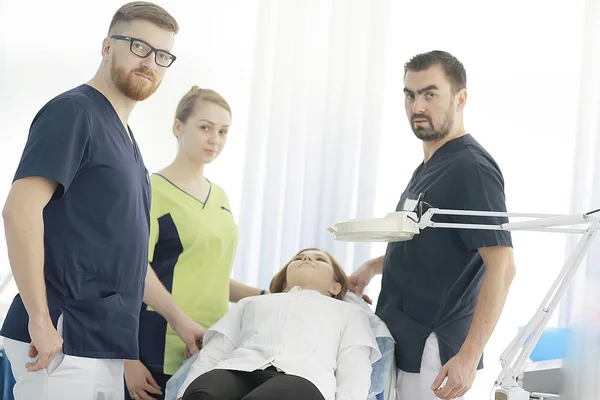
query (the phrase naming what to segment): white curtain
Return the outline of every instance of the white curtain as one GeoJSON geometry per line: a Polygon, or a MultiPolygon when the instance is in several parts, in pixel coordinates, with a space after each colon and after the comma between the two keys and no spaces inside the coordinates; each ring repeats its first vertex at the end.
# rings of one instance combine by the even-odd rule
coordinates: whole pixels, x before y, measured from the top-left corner
{"type": "MultiPolygon", "coordinates": [[[[0,121],[6,121],[10,115],[7,111],[7,107],[9,103],[9,98],[6,90],[9,80],[6,63],[7,48],[6,41],[8,29],[7,30],[6,4],[0,0],[0,121]]],[[[4,243],[3,224],[0,224],[0,256],[0,321],[5,314],[8,307],[4,298],[10,298],[14,289],[11,292],[12,275],[7,265],[2,248],[4,243]],[[11,293],[3,296],[6,292],[8,288],[11,293]]],[[[0,148],[5,146],[5,140],[0,132],[0,148]]],[[[0,199],[0,208],[4,206],[4,198],[0,199]]],[[[4,154],[0,150],[0,158],[4,154]]]]}
{"type": "MultiPolygon", "coordinates": [[[[195,1],[159,0],[178,19],[182,28],[176,42],[178,59],[155,96],[137,106],[131,121],[149,169],[155,172],[173,159],[176,147],[170,130],[177,101],[193,85],[213,88],[225,96],[233,108],[234,119],[226,151],[208,169],[208,178],[225,188],[240,226],[240,240],[233,277],[246,283],[266,287],[275,271],[294,253],[304,246],[319,246],[334,253],[349,271],[371,256],[382,255],[386,246],[354,245],[334,242],[325,228],[346,218],[381,216],[392,211],[423,151],[409,128],[402,104],[402,65],[415,53],[436,49],[449,50],[465,63],[469,76],[469,105],[465,116],[469,130],[491,152],[504,170],[509,210],[521,212],[581,212],[600,207],[598,149],[600,98],[599,0],[587,0],[585,42],[581,41],[585,0],[505,2],[503,7],[492,9],[475,0],[408,2],[349,0],[199,0],[195,1]],[[574,182],[572,201],[567,193],[574,182]],[[578,119],[577,139],[572,132],[578,119]],[[573,160],[579,169],[572,174],[573,160]]],[[[69,23],[73,15],[86,15],[88,5],[74,0],[33,1],[0,0],[0,146],[0,199],[5,198],[33,116],[46,101],[59,92],[89,79],[98,64],[98,48],[112,14],[124,1],[110,0],[98,4],[94,16],[73,35],[69,23]],[[45,31],[71,39],[48,43],[39,53],[22,44],[36,42],[45,31]],[[40,58],[44,60],[43,72],[52,79],[40,79],[40,58]]],[[[565,236],[522,233],[515,237],[518,272],[505,311],[486,349],[487,367],[478,376],[472,397],[485,398],[499,370],[498,356],[516,332],[531,317],[557,273],[564,247],[565,236]]],[[[573,323],[593,314],[570,312],[600,302],[592,297],[600,272],[599,238],[562,310],[563,324],[573,323]]],[[[586,359],[572,360],[586,373],[572,383],[590,388],[594,371],[586,359]]],[[[0,286],[9,269],[0,223],[0,286]]],[[[14,285],[0,297],[6,304],[16,291],[14,285]]],[[[379,280],[373,280],[371,296],[375,301],[379,280]]],[[[600,359],[600,351],[586,353],[600,359]]]]}
{"type": "MultiPolygon", "coordinates": [[[[587,258],[581,266],[561,309],[561,322],[573,330],[574,338],[572,355],[566,360],[566,373],[565,390],[561,397],[568,400],[597,398],[600,391],[600,237],[597,236],[587,258]]],[[[600,3],[596,0],[587,0],[585,16],[581,90],[579,105],[580,109],[576,142],[572,197],[572,212],[586,212],[600,208],[600,36],[600,3]]],[[[567,246],[567,254],[572,251],[578,238],[571,238],[567,246]]]]}
{"type": "Polygon", "coordinates": [[[307,0],[288,2],[266,0],[259,3],[258,30],[256,42],[239,225],[241,234],[233,277],[248,283],[267,287],[275,272],[301,248],[315,246],[331,252],[349,271],[355,259],[367,259],[370,254],[370,246],[335,243],[326,229],[333,223],[358,216],[372,217],[373,211],[378,144],[380,136],[386,48],[387,1],[307,0]]]}

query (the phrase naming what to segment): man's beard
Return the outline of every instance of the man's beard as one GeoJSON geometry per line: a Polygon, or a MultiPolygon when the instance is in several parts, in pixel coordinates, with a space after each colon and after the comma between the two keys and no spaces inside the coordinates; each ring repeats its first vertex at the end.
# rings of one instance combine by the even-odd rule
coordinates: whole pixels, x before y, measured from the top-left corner
{"type": "Polygon", "coordinates": [[[450,106],[446,111],[443,121],[440,127],[436,129],[430,117],[423,114],[415,114],[411,119],[411,127],[416,137],[423,141],[437,141],[446,137],[451,131],[454,120],[452,113],[453,106],[450,106]],[[416,126],[414,122],[415,119],[426,119],[428,123],[428,126],[424,126],[420,125],[416,126]]]}
{"type": "Polygon", "coordinates": [[[124,68],[116,66],[114,61],[111,66],[111,74],[112,80],[116,87],[127,97],[136,101],[143,101],[153,94],[158,88],[161,82],[157,80],[156,76],[153,72],[139,68],[126,72],[124,68]],[[152,81],[147,81],[142,78],[135,76],[135,73],[149,78],[152,81]]]}

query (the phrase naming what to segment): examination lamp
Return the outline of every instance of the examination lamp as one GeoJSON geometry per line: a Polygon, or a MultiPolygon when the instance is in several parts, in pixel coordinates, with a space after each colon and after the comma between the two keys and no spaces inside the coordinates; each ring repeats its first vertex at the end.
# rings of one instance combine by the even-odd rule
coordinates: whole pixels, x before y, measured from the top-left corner
{"type": "Polygon", "coordinates": [[[430,208],[419,217],[416,212],[403,211],[390,213],[385,218],[357,219],[341,222],[328,229],[337,241],[358,242],[394,242],[410,240],[424,228],[472,229],[513,231],[534,231],[579,234],[582,236],[532,319],[518,334],[500,356],[502,369],[494,385],[494,400],[529,400],[531,394],[518,385],[519,376],[524,372],[525,364],[544,330],[553,312],[556,308],[588,251],[600,226],[600,218],[594,214],[600,211],[596,210],[585,214],[561,215],[515,213],[502,212],[453,210],[430,208]],[[496,225],[452,223],[444,223],[432,221],[434,215],[443,215],[477,217],[494,217],[527,218],[527,220],[496,225]]]}

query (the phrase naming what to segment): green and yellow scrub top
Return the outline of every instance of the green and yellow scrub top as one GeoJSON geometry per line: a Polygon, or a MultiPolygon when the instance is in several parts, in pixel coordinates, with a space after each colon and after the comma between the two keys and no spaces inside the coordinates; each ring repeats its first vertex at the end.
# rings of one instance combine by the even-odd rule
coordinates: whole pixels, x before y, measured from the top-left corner
{"type": "MultiPolygon", "coordinates": [[[[207,329],[220,319],[229,309],[229,284],[238,237],[238,233],[227,196],[221,187],[211,182],[209,194],[205,203],[187,193],[159,174],[153,174],[151,178],[152,196],[150,215],[151,224],[150,228],[149,261],[161,282],[172,295],[179,307],[194,320],[207,329]]],[[[152,371],[172,376],[184,362],[185,345],[162,316],[144,304],[141,311],[139,336],[140,360],[152,371]]]]}

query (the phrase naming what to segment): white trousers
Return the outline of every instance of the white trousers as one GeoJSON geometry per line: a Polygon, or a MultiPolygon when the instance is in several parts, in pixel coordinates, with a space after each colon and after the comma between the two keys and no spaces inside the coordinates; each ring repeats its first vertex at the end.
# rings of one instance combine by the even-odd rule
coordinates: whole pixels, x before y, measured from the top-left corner
{"type": "MultiPolygon", "coordinates": [[[[28,357],[29,344],[27,343],[4,338],[4,347],[12,369],[16,382],[13,392],[16,400],[124,400],[123,360],[86,358],[66,355],[60,350],[47,368],[36,372],[28,372],[25,365],[35,360],[28,357]]],[[[62,335],[62,315],[58,323],[58,332],[62,335]]]]}
{"type": "MultiPolygon", "coordinates": [[[[430,388],[437,377],[442,367],[437,336],[431,333],[426,342],[422,358],[420,373],[409,373],[398,369],[397,374],[396,400],[435,400],[439,399],[430,388]]],[[[459,400],[466,400],[465,396],[456,399],[459,400]]]]}

